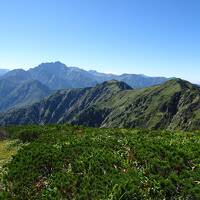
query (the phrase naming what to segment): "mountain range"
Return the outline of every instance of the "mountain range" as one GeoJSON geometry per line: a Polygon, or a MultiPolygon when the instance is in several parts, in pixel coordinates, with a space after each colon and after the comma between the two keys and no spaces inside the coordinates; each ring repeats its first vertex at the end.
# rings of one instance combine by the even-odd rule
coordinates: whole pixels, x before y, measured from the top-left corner
{"type": "Polygon", "coordinates": [[[142,88],[163,83],[170,79],[163,77],[150,77],[142,75],[132,74],[125,74],[119,75],[100,73],[92,70],[88,71],[75,67],[68,67],[64,64],[60,62],[53,62],[51,63],[43,63],[36,67],[28,70],[19,69],[11,70],[12,71],[4,70],[0,70],[0,75],[3,74],[0,78],[0,111],[6,111],[12,108],[31,104],[36,102],[47,96],[55,90],[66,89],[92,87],[99,83],[111,80],[115,80],[122,81],[128,84],[134,88],[142,88]]]}
{"type": "Polygon", "coordinates": [[[163,84],[140,89],[135,89],[123,82],[114,80],[104,82],[93,87],[74,89],[61,90],[57,91],[41,101],[32,105],[7,112],[0,115],[0,125],[17,124],[39,124],[62,123],[68,122],[74,124],[98,127],[132,127],[158,129],[167,129],[174,130],[178,129],[185,130],[195,130],[200,128],[200,88],[186,81],[179,79],[172,79],[163,84]]]}
{"type": "Polygon", "coordinates": [[[0,79],[0,111],[5,111],[14,107],[18,107],[23,106],[34,103],[49,95],[51,91],[50,90],[47,86],[36,80],[32,80],[31,78],[27,77],[27,73],[22,70],[14,70],[7,73],[3,76],[0,79]]]}
{"type": "MultiPolygon", "coordinates": [[[[11,109],[11,108],[15,107],[15,108],[31,104],[40,100],[45,97],[49,95],[51,91],[50,92],[49,88],[42,84],[38,81],[34,80],[30,80],[30,81],[25,82],[18,85],[14,87],[13,88],[11,83],[7,88],[9,90],[3,91],[5,92],[0,93],[0,111],[3,111],[7,109],[11,109]]],[[[9,83],[7,82],[5,83],[4,81],[0,80],[0,85],[3,86],[3,85],[9,83]]]]}
{"type": "Polygon", "coordinates": [[[71,88],[81,88],[94,86],[98,83],[101,83],[110,80],[115,80],[122,81],[128,84],[134,88],[141,88],[155,85],[163,83],[168,80],[168,78],[162,77],[149,77],[144,75],[136,74],[126,74],[118,75],[102,73],[92,70],[87,71],[76,67],[68,67],[64,64],[60,62],[53,62],[51,63],[43,63],[36,67],[30,69],[26,71],[22,69],[18,69],[10,71],[3,76],[2,78],[10,76],[17,78],[15,79],[37,80],[49,87],[49,89],[53,90],[71,88]]]}

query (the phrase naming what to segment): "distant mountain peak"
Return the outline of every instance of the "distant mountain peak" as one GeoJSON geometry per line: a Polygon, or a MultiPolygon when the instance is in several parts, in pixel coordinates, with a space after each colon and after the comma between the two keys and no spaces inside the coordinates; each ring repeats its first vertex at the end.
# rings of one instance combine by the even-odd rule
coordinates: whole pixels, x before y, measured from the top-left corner
{"type": "Polygon", "coordinates": [[[68,67],[64,64],[58,61],[54,62],[41,63],[38,67],[40,68],[55,69],[66,68],[68,67]]]}

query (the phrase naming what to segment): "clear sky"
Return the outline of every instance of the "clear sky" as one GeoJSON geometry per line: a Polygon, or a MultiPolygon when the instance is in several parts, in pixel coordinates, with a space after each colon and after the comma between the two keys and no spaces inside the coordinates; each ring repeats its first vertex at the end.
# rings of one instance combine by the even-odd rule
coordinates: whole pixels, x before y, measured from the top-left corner
{"type": "Polygon", "coordinates": [[[195,82],[200,82],[200,0],[0,0],[0,68],[27,68],[36,66],[42,62],[56,61],[58,60],[69,66],[75,66],[87,69],[95,69],[102,72],[123,73],[136,73],[154,76],[180,77],[195,82]]]}

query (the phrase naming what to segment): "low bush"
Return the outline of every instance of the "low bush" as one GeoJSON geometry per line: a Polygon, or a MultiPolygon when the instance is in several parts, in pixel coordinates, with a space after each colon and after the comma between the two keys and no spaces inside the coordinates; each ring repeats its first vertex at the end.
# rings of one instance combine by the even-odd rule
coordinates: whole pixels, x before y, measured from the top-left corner
{"type": "Polygon", "coordinates": [[[200,199],[200,181],[199,177],[200,171],[200,132],[189,133],[185,132],[177,132],[125,129],[102,129],[88,128],[66,125],[57,125],[53,126],[33,127],[34,131],[30,132],[30,127],[21,127],[18,135],[23,140],[30,143],[22,148],[6,166],[7,171],[4,175],[4,189],[1,193],[2,199],[99,199],[111,199],[115,200],[140,199],[200,199]],[[31,136],[27,136],[28,131],[31,136]]]}

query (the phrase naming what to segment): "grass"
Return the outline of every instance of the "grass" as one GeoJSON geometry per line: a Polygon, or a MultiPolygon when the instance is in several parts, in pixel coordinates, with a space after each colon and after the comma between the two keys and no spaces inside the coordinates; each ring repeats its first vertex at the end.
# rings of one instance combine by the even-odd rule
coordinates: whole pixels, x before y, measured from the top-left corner
{"type": "Polygon", "coordinates": [[[0,140],[0,170],[4,164],[10,160],[13,155],[15,155],[19,147],[18,147],[16,143],[17,143],[17,140],[12,140],[7,139],[3,140],[0,140]]]}
{"type": "Polygon", "coordinates": [[[5,139],[1,140],[0,141],[0,194],[4,187],[3,184],[3,174],[5,173],[5,169],[2,167],[7,164],[10,160],[11,162],[12,156],[14,156],[16,154],[19,149],[20,145],[18,140],[5,139]]]}

